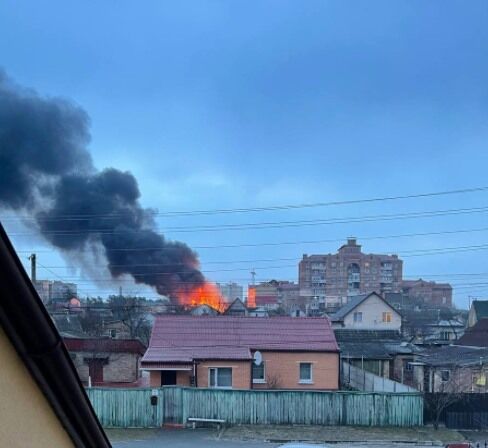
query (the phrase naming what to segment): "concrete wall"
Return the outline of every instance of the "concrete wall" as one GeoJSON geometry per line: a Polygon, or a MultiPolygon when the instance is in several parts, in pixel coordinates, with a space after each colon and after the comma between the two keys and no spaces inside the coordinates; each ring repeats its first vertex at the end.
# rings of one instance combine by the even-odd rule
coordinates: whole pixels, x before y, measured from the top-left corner
{"type": "Polygon", "coordinates": [[[344,327],[354,329],[401,330],[401,318],[399,314],[378,297],[373,295],[359,305],[344,318],[344,327]],[[392,316],[391,323],[383,322],[382,312],[390,312],[392,316]],[[354,322],[354,312],[362,312],[362,322],[354,322]]]}
{"type": "Polygon", "coordinates": [[[41,391],[30,375],[22,361],[18,356],[2,329],[0,327],[0,361],[1,365],[0,386],[1,403],[0,408],[0,446],[5,447],[39,448],[64,447],[73,447],[74,445],[41,391]]]}
{"type": "Polygon", "coordinates": [[[297,352],[261,352],[264,359],[266,383],[253,383],[253,389],[308,389],[335,390],[339,388],[339,355],[335,353],[297,352]],[[299,382],[299,365],[301,362],[312,363],[312,374],[313,382],[310,384],[303,384],[299,382]]]}
{"type": "Polygon", "coordinates": [[[139,363],[140,355],[131,353],[105,353],[99,352],[95,353],[91,352],[70,352],[79,376],[82,382],[87,383],[88,381],[89,369],[88,365],[84,360],[87,358],[104,358],[108,357],[108,363],[103,366],[103,382],[135,382],[139,377],[139,363]]]}

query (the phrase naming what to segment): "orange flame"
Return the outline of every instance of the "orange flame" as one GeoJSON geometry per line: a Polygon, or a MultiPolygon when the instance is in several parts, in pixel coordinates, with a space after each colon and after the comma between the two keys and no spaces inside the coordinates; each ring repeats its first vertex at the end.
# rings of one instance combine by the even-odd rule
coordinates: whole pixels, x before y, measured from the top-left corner
{"type": "Polygon", "coordinates": [[[210,282],[205,282],[203,285],[189,290],[180,291],[177,295],[180,304],[186,307],[195,307],[201,305],[207,305],[220,312],[225,311],[227,304],[225,300],[221,295],[217,286],[210,282]]]}
{"type": "Polygon", "coordinates": [[[255,287],[250,285],[248,288],[248,292],[247,307],[250,308],[256,308],[256,289],[255,287]]]}

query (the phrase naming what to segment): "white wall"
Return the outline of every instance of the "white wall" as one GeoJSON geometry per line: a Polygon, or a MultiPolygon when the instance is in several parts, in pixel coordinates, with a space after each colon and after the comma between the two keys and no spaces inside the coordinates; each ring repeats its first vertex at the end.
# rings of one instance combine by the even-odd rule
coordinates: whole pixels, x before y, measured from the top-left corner
{"type": "Polygon", "coordinates": [[[372,295],[344,317],[344,328],[361,329],[401,330],[401,318],[399,314],[378,297],[374,295],[372,295]],[[391,312],[391,322],[383,322],[382,312],[391,312]],[[354,312],[362,312],[362,322],[354,322],[354,312]]]}

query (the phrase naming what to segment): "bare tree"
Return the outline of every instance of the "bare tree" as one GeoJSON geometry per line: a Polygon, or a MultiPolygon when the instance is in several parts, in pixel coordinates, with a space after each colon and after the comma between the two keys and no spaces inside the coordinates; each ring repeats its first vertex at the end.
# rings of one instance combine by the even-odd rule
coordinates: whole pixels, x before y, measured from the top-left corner
{"type": "Polygon", "coordinates": [[[282,381],[281,376],[277,373],[273,374],[269,374],[266,379],[267,385],[269,389],[277,389],[281,388],[282,381]]]}
{"type": "Polygon", "coordinates": [[[427,373],[433,390],[426,398],[426,403],[427,409],[431,412],[433,419],[433,427],[438,430],[441,417],[444,411],[461,399],[463,392],[466,392],[466,377],[471,378],[471,371],[463,367],[451,366],[438,370],[432,370],[427,373]]]}
{"type": "Polygon", "coordinates": [[[139,297],[117,295],[119,296],[110,296],[108,304],[112,312],[114,319],[121,321],[123,325],[127,328],[130,338],[139,338],[147,347],[151,332],[151,325],[148,316],[146,303],[146,299],[139,297]]]}

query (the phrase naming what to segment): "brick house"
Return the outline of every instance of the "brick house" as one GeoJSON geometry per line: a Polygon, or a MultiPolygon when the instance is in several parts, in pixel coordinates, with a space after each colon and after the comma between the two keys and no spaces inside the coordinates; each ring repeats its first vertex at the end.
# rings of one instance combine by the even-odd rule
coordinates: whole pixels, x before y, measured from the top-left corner
{"type": "Polygon", "coordinates": [[[139,374],[140,360],[145,350],[144,346],[138,339],[85,338],[62,338],[70,354],[81,381],[87,385],[89,376],[93,385],[124,384],[129,385],[139,380],[139,374]]]}
{"type": "Polygon", "coordinates": [[[150,372],[150,383],[152,387],[171,385],[218,388],[253,389],[267,389],[274,388],[299,390],[303,389],[336,390],[339,386],[339,350],[328,318],[302,318],[280,317],[269,318],[225,316],[175,316],[161,315],[156,318],[149,346],[141,362],[141,368],[150,372]],[[262,363],[253,360],[261,357],[262,363]]]}

